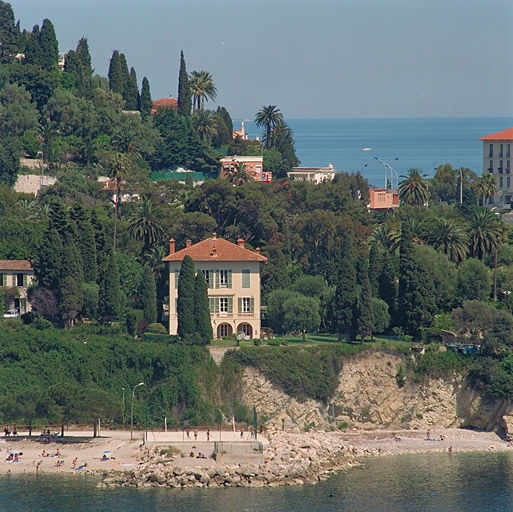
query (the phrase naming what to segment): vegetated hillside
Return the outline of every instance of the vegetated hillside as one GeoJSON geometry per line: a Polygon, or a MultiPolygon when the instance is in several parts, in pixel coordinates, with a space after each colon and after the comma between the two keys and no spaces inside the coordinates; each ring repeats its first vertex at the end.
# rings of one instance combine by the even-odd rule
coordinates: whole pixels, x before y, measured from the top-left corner
{"type": "Polygon", "coordinates": [[[227,416],[235,415],[239,420],[246,419],[247,412],[237,404],[241,372],[227,364],[218,368],[204,347],[144,342],[135,342],[131,337],[112,334],[112,328],[85,326],[66,331],[51,328],[40,330],[19,324],[4,328],[0,335],[0,413],[5,422],[27,423],[32,419],[43,424],[52,423],[91,422],[94,417],[120,424],[123,416],[123,387],[125,398],[125,421],[129,421],[131,393],[135,385],[144,382],[135,392],[134,418],[136,423],[162,425],[166,416],[170,425],[185,422],[189,424],[213,423],[219,419],[220,410],[227,416]]]}

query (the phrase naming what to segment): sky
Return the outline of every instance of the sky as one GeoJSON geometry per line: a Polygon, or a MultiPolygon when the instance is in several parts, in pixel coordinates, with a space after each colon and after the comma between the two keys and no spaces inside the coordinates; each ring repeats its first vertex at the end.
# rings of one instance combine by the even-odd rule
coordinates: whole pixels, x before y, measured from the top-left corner
{"type": "Polygon", "coordinates": [[[180,50],[184,52],[188,72],[205,70],[211,73],[218,91],[216,100],[207,102],[206,108],[226,107],[234,119],[251,119],[263,105],[277,105],[286,118],[490,117],[513,116],[513,0],[65,0],[10,0],[15,16],[23,28],[30,29],[47,17],[54,25],[61,52],[75,49],[80,37],[87,36],[96,74],[106,76],[111,55],[116,49],[125,54],[129,67],[134,67],[140,84],[144,75],[149,79],[153,99],[177,95],[180,50]]]}

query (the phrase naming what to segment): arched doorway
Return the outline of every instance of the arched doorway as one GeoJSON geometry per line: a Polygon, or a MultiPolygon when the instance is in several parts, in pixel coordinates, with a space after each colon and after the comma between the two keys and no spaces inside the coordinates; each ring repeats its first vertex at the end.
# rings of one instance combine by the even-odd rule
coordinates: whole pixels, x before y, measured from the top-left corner
{"type": "Polygon", "coordinates": [[[227,323],[223,323],[218,326],[217,331],[217,338],[220,339],[227,337],[232,335],[233,331],[232,326],[227,323]]]}
{"type": "Polygon", "coordinates": [[[237,334],[244,334],[242,335],[246,338],[250,338],[250,340],[253,336],[253,329],[251,325],[247,323],[240,323],[237,329],[237,334]]]}

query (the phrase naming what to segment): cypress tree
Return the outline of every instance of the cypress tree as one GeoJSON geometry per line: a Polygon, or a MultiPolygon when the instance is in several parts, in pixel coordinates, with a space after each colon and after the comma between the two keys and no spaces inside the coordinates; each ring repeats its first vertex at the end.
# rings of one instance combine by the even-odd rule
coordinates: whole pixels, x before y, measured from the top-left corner
{"type": "Polygon", "coordinates": [[[38,25],[34,25],[34,26],[25,46],[25,57],[24,62],[28,64],[33,64],[37,66],[42,66],[43,58],[43,53],[40,44],[40,31],[38,25]]]}
{"type": "Polygon", "coordinates": [[[78,87],[83,72],[82,69],[82,64],[80,58],[74,50],[70,50],[67,54],[64,69],[65,72],[70,74],[74,77],[75,81],[75,87],[78,87]]]}
{"type": "Polygon", "coordinates": [[[61,238],[55,228],[49,226],[46,230],[44,234],[42,243],[37,252],[36,259],[34,263],[35,274],[40,287],[57,290],[59,285],[63,256],[63,246],[61,238]]]}
{"type": "Polygon", "coordinates": [[[128,100],[127,96],[127,92],[129,88],[129,77],[130,77],[126,58],[124,54],[120,52],[120,62],[122,77],[122,91],[121,93],[126,104],[128,100]]]}
{"type": "Polygon", "coordinates": [[[143,308],[143,319],[149,324],[157,322],[157,299],[155,279],[151,268],[146,264],[143,269],[142,281],[141,282],[140,298],[143,308]]]}
{"type": "Polygon", "coordinates": [[[15,25],[14,13],[10,4],[6,2],[0,1],[0,63],[11,63],[17,53],[20,34],[19,25],[15,25]]]}
{"type": "Polygon", "coordinates": [[[84,282],[96,282],[97,278],[96,244],[94,230],[90,220],[89,216],[80,203],[76,203],[70,210],[70,217],[75,222],[77,227],[76,236],[76,241],[81,258],[84,277],[84,282]]]}
{"type": "Polygon", "coordinates": [[[91,218],[91,223],[94,234],[96,259],[97,277],[97,283],[99,284],[103,275],[107,272],[110,248],[110,244],[106,236],[103,226],[94,210],[92,211],[91,218]]]}
{"type": "Polygon", "coordinates": [[[100,278],[99,291],[99,315],[102,320],[106,322],[116,320],[120,318],[121,310],[121,295],[119,278],[119,274],[116,256],[112,248],[111,249],[109,255],[108,265],[107,269],[100,278]]]}
{"type": "Polygon", "coordinates": [[[110,61],[108,73],[109,87],[112,91],[121,95],[123,94],[124,88],[123,74],[121,64],[120,55],[118,50],[114,50],[110,61]]]}
{"type": "Polygon", "coordinates": [[[83,300],[82,293],[83,273],[80,262],[79,253],[72,235],[68,234],[63,240],[63,251],[61,273],[59,281],[58,301],[61,318],[65,324],[73,324],[81,309],[83,300]]]}
{"type": "Polygon", "coordinates": [[[81,62],[85,77],[91,78],[93,73],[92,64],[87,38],[83,37],[79,41],[77,45],[76,52],[81,62]]]}
{"type": "Polygon", "coordinates": [[[369,257],[369,270],[368,275],[373,296],[377,297],[379,288],[379,278],[382,272],[383,268],[384,255],[382,247],[377,243],[371,245],[369,257]]]}
{"type": "Polygon", "coordinates": [[[374,319],[372,301],[372,294],[370,281],[368,275],[369,270],[366,259],[363,255],[360,255],[357,261],[357,279],[359,286],[359,292],[357,314],[357,326],[358,332],[361,336],[361,341],[364,342],[366,337],[372,334],[374,323],[374,319]]]}
{"type": "Polygon", "coordinates": [[[419,338],[421,327],[431,326],[436,307],[434,284],[429,270],[423,262],[416,254],[410,230],[405,222],[403,226],[400,249],[399,271],[398,316],[399,323],[405,332],[419,338]]]}
{"type": "Polygon", "coordinates": [[[336,272],[335,283],[336,286],[335,293],[331,306],[331,322],[341,340],[343,336],[348,342],[354,339],[356,333],[355,316],[358,297],[356,283],[356,261],[351,239],[346,233],[343,233],[339,249],[338,268],[336,272]]]}
{"type": "Polygon", "coordinates": [[[179,276],[178,285],[177,313],[178,317],[178,336],[184,341],[191,338],[196,333],[196,325],[194,316],[195,312],[195,277],[194,262],[190,256],[185,256],[182,262],[179,276]]]}
{"type": "Polygon", "coordinates": [[[129,74],[128,79],[125,85],[124,93],[125,105],[126,110],[130,110],[134,111],[137,110],[139,102],[139,94],[138,90],[136,73],[134,68],[132,67],[129,74]]]}
{"type": "Polygon", "coordinates": [[[49,71],[55,69],[58,63],[59,56],[58,43],[57,41],[54,27],[52,23],[49,19],[44,19],[39,36],[40,45],[42,53],[42,67],[49,71]]]}
{"type": "Polygon", "coordinates": [[[181,50],[180,65],[178,87],[178,105],[177,110],[179,114],[186,116],[190,115],[191,111],[191,95],[188,74],[187,75],[186,65],[183,53],[181,50]]]}
{"type": "Polygon", "coordinates": [[[146,119],[150,116],[151,112],[152,105],[152,101],[150,89],[150,85],[148,80],[145,76],[142,81],[142,87],[140,96],[140,100],[139,109],[141,113],[142,118],[146,119]]]}
{"type": "Polygon", "coordinates": [[[207,345],[212,340],[213,334],[210,311],[209,307],[208,290],[204,276],[202,272],[198,272],[195,278],[194,286],[195,304],[195,310],[196,332],[203,345],[207,345]]]}
{"type": "Polygon", "coordinates": [[[383,256],[383,263],[382,270],[379,277],[378,288],[378,296],[387,303],[393,326],[396,324],[397,316],[398,274],[397,261],[396,257],[389,252],[385,252],[383,256]]]}

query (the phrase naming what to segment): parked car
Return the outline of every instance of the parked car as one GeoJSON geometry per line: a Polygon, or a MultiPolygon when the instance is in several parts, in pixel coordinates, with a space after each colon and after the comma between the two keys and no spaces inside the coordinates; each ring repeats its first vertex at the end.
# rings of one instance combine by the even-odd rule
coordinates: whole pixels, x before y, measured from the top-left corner
{"type": "Polygon", "coordinates": [[[6,311],[6,313],[2,316],[5,318],[15,318],[20,316],[20,315],[19,311],[15,309],[13,309],[6,311]]]}

